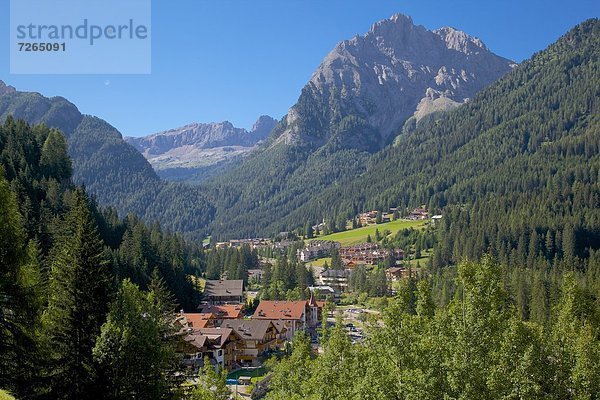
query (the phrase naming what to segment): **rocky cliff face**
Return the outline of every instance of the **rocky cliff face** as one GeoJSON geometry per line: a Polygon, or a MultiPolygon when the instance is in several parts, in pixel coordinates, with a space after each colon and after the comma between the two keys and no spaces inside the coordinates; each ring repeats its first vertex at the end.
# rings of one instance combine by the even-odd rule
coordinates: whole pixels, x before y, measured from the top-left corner
{"type": "Polygon", "coordinates": [[[217,123],[196,123],[143,137],[127,137],[126,140],[148,157],[160,155],[184,146],[192,146],[196,148],[207,149],[226,146],[253,146],[266,137],[277,123],[273,118],[266,116],[261,116],[250,131],[242,128],[236,128],[228,121],[217,123]]]}
{"type": "Polygon", "coordinates": [[[403,15],[396,15],[391,18],[377,23],[363,36],[358,36],[341,42],[330,52],[314,73],[305,88],[297,104],[291,108],[285,120],[287,128],[281,131],[278,140],[290,143],[308,141],[314,144],[321,145],[337,137],[338,142],[349,142],[346,147],[375,151],[388,142],[392,136],[398,133],[405,122],[412,118],[417,120],[432,112],[453,108],[470,99],[480,90],[511,70],[516,65],[511,61],[493,54],[480,40],[454,28],[446,27],[431,31],[421,26],[414,25],[411,18],[403,15]]]}
{"type": "Polygon", "coordinates": [[[7,85],[2,81],[0,79],[0,96],[2,96],[6,94],[14,93],[16,90],[14,87],[7,85]]]}
{"type": "Polygon", "coordinates": [[[228,121],[217,123],[196,123],[143,137],[130,137],[124,138],[145,156],[159,174],[166,179],[200,181],[209,175],[225,166],[240,160],[254,149],[257,144],[266,138],[278,122],[269,116],[261,116],[255,123],[250,131],[242,128],[236,128],[228,121]]]}

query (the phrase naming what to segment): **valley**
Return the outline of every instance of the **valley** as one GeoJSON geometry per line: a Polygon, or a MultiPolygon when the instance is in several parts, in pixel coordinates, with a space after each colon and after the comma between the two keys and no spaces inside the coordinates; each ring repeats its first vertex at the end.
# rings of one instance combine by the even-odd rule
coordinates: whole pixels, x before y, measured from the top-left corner
{"type": "MultiPolygon", "coordinates": [[[[299,400],[304,399],[596,399],[600,390],[600,23],[593,17],[572,27],[550,45],[518,63],[494,53],[481,39],[450,26],[428,29],[402,13],[373,23],[368,31],[338,42],[323,58],[281,120],[263,114],[247,129],[228,122],[195,122],[158,132],[125,137],[106,120],[84,113],[68,99],[23,91],[0,80],[0,398],[35,399],[299,400]]],[[[161,78],[170,61],[171,75],[155,88],[176,87],[180,106],[201,95],[218,98],[217,93],[188,90],[181,82],[197,71],[230,71],[228,63],[248,64],[213,46],[205,65],[193,65],[193,56],[159,59],[157,76],[114,79],[114,86],[161,78]]],[[[167,21],[157,12],[158,35],[167,21]]],[[[154,101],[167,101],[148,84],[154,101]]],[[[222,91],[236,76],[224,74],[222,91]]],[[[207,111],[194,108],[201,120],[216,108],[207,111]]],[[[249,103],[245,114],[259,115],[249,103]]],[[[252,14],[252,24],[264,21],[252,14]]],[[[165,108],[181,119],[175,108],[165,108]]]]}

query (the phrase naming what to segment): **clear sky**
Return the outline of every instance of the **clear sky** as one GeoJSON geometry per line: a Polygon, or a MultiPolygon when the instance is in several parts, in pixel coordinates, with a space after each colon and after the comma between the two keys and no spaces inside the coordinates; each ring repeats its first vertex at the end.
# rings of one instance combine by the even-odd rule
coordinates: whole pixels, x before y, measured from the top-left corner
{"type": "Polygon", "coordinates": [[[152,74],[145,75],[10,75],[8,54],[9,18],[9,0],[0,0],[0,55],[0,79],[23,91],[36,91],[48,96],[63,96],[73,102],[84,113],[99,116],[118,128],[124,135],[138,136],[180,126],[192,122],[231,121],[237,126],[249,128],[259,115],[267,114],[280,119],[297,99],[302,88],[325,55],[340,41],[366,32],[374,22],[401,13],[411,16],[415,23],[433,29],[443,26],[453,26],[481,39],[495,53],[519,62],[550,44],[576,24],[588,18],[600,16],[600,0],[507,0],[501,1],[463,0],[441,1],[408,0],[152,0],[152,74]]]}

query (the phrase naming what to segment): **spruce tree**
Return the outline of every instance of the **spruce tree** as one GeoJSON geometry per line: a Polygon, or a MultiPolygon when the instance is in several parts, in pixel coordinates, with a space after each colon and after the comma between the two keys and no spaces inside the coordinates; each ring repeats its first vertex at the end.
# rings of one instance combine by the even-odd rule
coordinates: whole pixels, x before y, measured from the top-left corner
{"type": "Polygon", "coordinates": [[[22,392],[26,371],[23,366],[30,365],[31,357],[34,353],[35,342],[32,333],[32,325],[35,321],[33,315],[35,300],[31,296],[30,285],[26,268],[27,260],[27,253],[25,247],[25,235],[22,228],[22,219],[18,211],[16,197],[10,190],[8,183],[4,178],[0,168],[0,387],[22,392]]]}
{"type": "Polygon", "coordinates": [[[96,380],[96,366],[92,357],[92,350],[106,316],[111,288],[111,274],[105,251],[90,210],[89,201],[82,189],[77,189],[74,194],[71,209],[65,218],[65,229],[54,248],[49,281],[49,293],[48,306],[42,318],[43,335],[49,356],[48,374],[51,385],[50,392],[53,397],[67,399],[93,399],[101,395],[95,390],[96,380]]]}
{"type": "Polygon", "coordinates": [[[52,176],[60,180],[70,179],[72,172],[71,160],[68,155],[67,148],[67,142],[63,134],[56,130],[51,130],[48,135],[41,149],[40,166],[44,175],[47,176],[52,176]]]}

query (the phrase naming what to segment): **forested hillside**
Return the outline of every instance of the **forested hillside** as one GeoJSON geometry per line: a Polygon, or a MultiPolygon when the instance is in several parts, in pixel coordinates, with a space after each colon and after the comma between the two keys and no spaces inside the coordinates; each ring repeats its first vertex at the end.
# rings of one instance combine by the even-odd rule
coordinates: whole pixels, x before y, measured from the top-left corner
{"type": "MultiPolygon", "coordinates": [[[[237,235],[249,236],[285,230],[293,224],[290,214],[330,186],[363,174],[370,154],[378,152],[398,134],[407,120],[416,121],[433,112],[454,108],[512,69],[515,63],[494,54],[480,40],[465,33],[448,27],[432,31],[413,23],[410,17],[398,14],[376,23],[367,33],[339,43],[325,58],[303,89],[297,102],[272,132],[268,142],[239,166],[214,178],[207,187],[218,210],[210,233],[226,237],[237,235]]],[[[327,207],[338,207],[330,202],[327,207]]]]}
{"type": "Polygon", "coordinates": [[[170,344],[164,340],[172,313],[177,305],[187,309],[195,309],[200,298],[192,278],[203,270],[202,250],[186,243],[181,236],[165,233],[156,225],[148,227],[132,214],[121,220],[113,208],[99,209],[82,188],[73,185],[71,181],[72,165],[67,153],[67,140],[59,131],[39,125],[33,127],[9,117],[0,129],[0,387],[8,389],[20,398],[121,398],[132,390],[141,398],[158,398],[168,390],[166,373],[175,356],[170,344]],[[128,364],[136,367],[126,382],[118,380],[128,364]],[[117,393],[107,397],[99,393],[117,393]]]}
{"type": "Polygon", "coordinates": [[[600,24],[598,20],[590,20],[576,27],[548,49],[538,54],[482,93],[471,103],[434,121],[409,135],[399,137],[395,146],[372,159],[365,175],[325,193],[297,213],[319,218],[317,204],[341,204],[335,212],[350,213],[349,202],[363,198],[360,208],[377,208],[425,204],[432,210],[444,210],[445,217],[441,232],[442,238],[435,266],[466,257],[474,258],[491,248],[505,262],[532,264],[536,258],[588,258],[591,250],[600,248],[600,188],[599,184],[600,158],[598,135],[600,128],[600,24]]]}
{"type": "Polygon", "coordinates": [[[158,221],[166,228],[188,233],[192,236],[199,237],[203,235],[205,226],[211,221],[214,212],[201,191],[194,187],[166,183],[159,178],[142,155],[124,141],[120,133],[113,127],[99,118],[81,114],[75,106],[62,97],[47,98],[37,93],[20,92],[15,90],[0,91],[0,121],[4,121],[8,115],[35,124],[43,123],[49,127],[61,130],[68,139],[69,154],[73,160],[73,178],[76,183],[85,185],[89,193],[95,196],[100,204],[113,206],[122,214],[133,212],[147,221],[158,221]]]}
{"type": "MultiPolygon", "coordinates": [[[[227,235],[263,224],[263,232],[290,229],[308,221],[314,224],[324,218],[335,221],[344,220],[363,210],[426,205],[430,210],[443,212],[444,216],[433,267],[456,262],[466,257],[473,259],[490,250],[504,263],[535,265],[592,258],[600,247],[600,188],[599,184],[600,162],[598,134],[600,130],[600,24],[598,20],[590,20],[576,27],[547,49],[537,54],[480,94],[470,103],[423,124],[413,133],[400,135],[394,146],[372,156],[363,164],[360,158],[346,158],[348,168],[337,173],[331,171],[331,187],[310,196],[292,187],[275,191],[272,198],[248,199],[242,196],[238,204],[253,205],[257,210],[279,198],[298,199],[271,209],[273,218],[266,219],[268,214],[238,214],[227,220],[220,220],[214,231],[227,235]]],[[[274,171],[270,176],[276,188],[288,165],[280,165],[278,170],[274,165],[260,166],[261,170],[274,171]]],[[[312,163],[310,168],[329,171],[327,164],[312,163]]],[[[306,175],[304,185],[323,187],[306,175]]]]}

